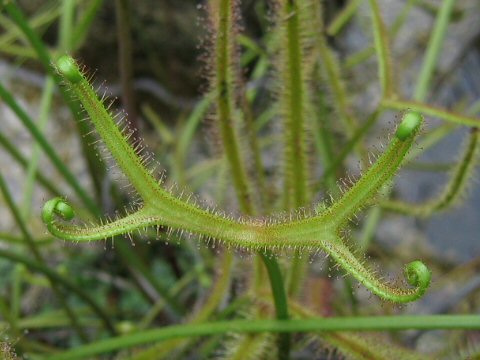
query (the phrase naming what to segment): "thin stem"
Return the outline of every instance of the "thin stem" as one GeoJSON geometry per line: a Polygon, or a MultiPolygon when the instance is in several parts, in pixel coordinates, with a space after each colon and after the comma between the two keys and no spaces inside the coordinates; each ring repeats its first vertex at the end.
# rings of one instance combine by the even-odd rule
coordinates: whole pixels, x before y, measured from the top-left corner
{"type": "MultiPolygon", "coordinates": [[[[279,266],[276,260],[274,259],[272,254],[268,252],[259,252],[260,255],[266,267],[270,281],[273,299],[275,304],[276,316],[277,320],[286,320],[289,318],[288,309],[287,297],[283,283],[282,277],[279,266]]],[[[279,337],[278,341],[279,345],[278,350],[279,356],[279,360],[288,360],[290,351],[290,335],[286,333],[279,337]]]]}
{"type": "Polygon", "coordinates": [[[93,344],[82,346],[60,354],[51,356],[50,360],[84,359],[96,355],[133,347],[153,342],[182,337],[194,337],[230,333],[249,333],[253,334],[265,332],[296,333],[343,331],[396,331],[417,329],[418,330],[433,330],[437,329],[450,330],[480,330],[480,319],[478,315],[429,315],[423,316],[414,315],[410,316],[386,316],[319,318],[280,320],[235,320],[187,325],[177,325],[139,332],[129,335],[98,341],[93,344]]]}
{"type": "Polygon", "coordinates": [[[59,26],[59,38],[58,45],[60,52],[72,50],[71,49],[72,36],[74,25],[75,5],[76,1],[74,0],[62,0],[62,9],[59,26]]]}
{"type": "MultiPolygon", "coordinates": [[[[217,93],[217,103],[220,133],[228,162],[232,171],[233,180],[239,202],[243,213],[250,215],[255,214],[255,208],[251,197],[248,179],[245,169],[241,161],[238,142],[238,137],[235,131],[235,124],[232,120],[234,115],[234,102],[235,96],[233,87],[236,70],[232,65],[237,60],[233,58],[234,53],[232,49],[235,45],[235,27],[232,0],[220,0],[218,12],[218,32],[216,38],[215,58],[216,72],[215,84],[217,93]]],[[[282,277],[277,262],[273,258],[269,259],[260,253],[270,275],[270,282],[276,305],[287,304],[282,277]]],[[[280,346],[287,359],[290,340],[288,336],[280,338],[280,346]]],[[[277,316],[288,316],[282,306],[277,312],[277,316]]]]}
{"type": "MultiPolygon", "coordinates": [[[[407,19],[412,7],[413,7],[418,0],[409,0],[404,6],[401,11],[397,16],[394,22],[388,31],[389,37],[392,41],[395,39],[399,31],[405,23],[406,18],[407,19]]],[[[372,47],[367,47],[349,56],[345,60],[344,65],[346,69],[352,68],[365,61],[373,55],[375,54],[375,46],[370,46],[372,47]]]]}
{"type": "Polygon", "coordinates": [[[467,126],[479,128],[480,126],[480,119],[476,117],[469,116],[455,113],[444,109],[432,106],[425,104],[419,101],[412,101],[397,99],[384,99],[380,104],[385,108],[399,110],[403,110],[408,109],[420,112],[426,115],[428,115],[453,123],[462,125],[467,126]]]}
{"type": "MultiPolygon", "coordinates": [[[[237,142],[238,142],[234,129],[234,124],[228,124],[229,117],[233,116],[231,104],[233,103],[234,95],[233,91],[230,87],[233,79],[228,79],[235,70],[228,70],[228,63],[234,61],[231,57],[231,49],[235,41],[231,36],[234,28],[232,12],[232,3],[228,0],[220,0],[220,9],[219,26],[217,50],[217,78],[218,104],[221,130],[223,142],[226,152],[227,158],[231,165],[236,184],[237,194],[244,213],[253,215],[255,211],[252,200],[249,193],[249,189],[244,168],[240,163],[240,159],[237,142]]],[[[271,258],[260,252],[260,254],[269,274],[270,282],[277,312],[277,318],[288,319],[287,301],[281,273],[278,264],[275,259],[271,258]]],[[[279,339],[279,359],[287,359],[289,355],[290,340],[289,336],[284,336],[279,339]]]]}
{"type": "Polygon", "coordinates": [[[437,15],[435,23],[427,48],[421,71],[418,78],[413,98],[417,101],[424,101],[430,86],[430,82],[439,59],[440,59],[440,50],[441,51],[448,26],[455,2],[455,0],[443,0],[439,13],[437,15]]]}
{"type": "Polygon", "coordinates": [[[356,12],[361,4],[363,0],[350,0],[349,2],[335,18],[330,24],[327,29],[327,33],[331,36],[337,35],[350,20],[356,12]]]}
{"type": "Polygon", "coordinates": [[[234,77],[237,70],[231,65],[234,63],[233,56],[233,50],[235,42],[234,35],[235,35],[233,19],[232,9],[233,5],[230,0],[219,0],[218,33],[216,37],[215,58],[216,73],[215,84],[219,127],[221,134],[223,147],[232,172],[232,178],[242,212],[253,215],[254,211],[247,174],[241,158],[238,137],[236,130],[236,123],[233,121],[235,117],[234,103],[235,95],[233,87],[235,81],[234,77]]]}
{"type": "Polygon", "coordinates": [[[374,36],[375,48],[377,55],[380,82],[382,87],[382,93],[383,97],[389,97],[394,93],[393,84],[393,74],[392,72],[389,45],[388,33],[382,20],[377,0],[369,0],[372,13],[372,21],[374,36]]]}
{"type": "Polygon", "coordinates": [[[285,105],[284,114],[284,135],[285,139],[284,174],[285,209],[296,208],[305,205],[308,198],[305,134],[305,103],[306,99],[302,59],[303,59],[300,26],[301,22],[299,5],[297,0],[283,1],[279,22],[285,22],[286,41],[285,46],[284,63],[282,86],[283,90],[282,101],[285,105]]]}

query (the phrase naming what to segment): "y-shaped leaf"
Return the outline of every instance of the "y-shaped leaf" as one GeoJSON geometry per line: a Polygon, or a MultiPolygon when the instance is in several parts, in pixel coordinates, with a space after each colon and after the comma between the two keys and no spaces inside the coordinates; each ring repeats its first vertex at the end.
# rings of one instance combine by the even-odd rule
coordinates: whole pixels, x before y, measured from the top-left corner
{"type": "Polygon", "coordinates": [[[79,98],[101,137],[121,168],[143,200],[143,204],[137,211],[121,219],[92,227],[73,226],[58,220],[58,215],[66,221],[71,220],[74,215],[73,210],[64,200],[57,198],[46,203],[42,215],[44,221],[50,231],[58,237],[69,240],[85,241],[102,239],[144,228],[148,226],[160,226],[196,234],[207,239],[214,239],[222,242],[228,246],[259,250],[275,250],[285,248],[302,249],[307,248],[322,249],[333,257],[337,263],[374,293],[385,299],[397,302],[406,302],[415,300],[424,293],[430,282],[430,273],[423,263],[416,261],[407,265],[407,281],[413,288],[406,289],[398,288],[385,284],[363,265],[340,239],[340,234],[346,222],[371,200],[385,184],[389,182],[397,171],[411,146],[422,120],[418,113],[406,112],[391,143],[387,149],[364,175],[338,201],[321,213],[294,220],[276,219],[253,219],[238,220],[220,215],[178,198],[164,189],[149,171],[143,166],[141,158],[129,144],[127,139],[116,126],[112,117],[95,94],[87,80],[70,57],[64,57],[59,60],[58,69],[71,89],[79,98]]]}

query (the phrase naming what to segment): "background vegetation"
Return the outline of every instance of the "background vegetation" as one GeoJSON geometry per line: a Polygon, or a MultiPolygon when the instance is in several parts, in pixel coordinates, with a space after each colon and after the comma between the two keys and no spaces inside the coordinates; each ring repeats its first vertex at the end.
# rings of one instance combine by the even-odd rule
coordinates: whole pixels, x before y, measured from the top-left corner
{"type": "MultiPolygon", "coordinates": [[[[290,359],[356,358],[362,359],[453,358],[479,358],[479,303],[478,188],[475,181],[476,152],[460,145],[478,125],[480,86],[478,43],[480,7],[476,1],[298,1],[317,15],[314,32],[302,35],[303,47],[317,50],[302,64],[311,98],[305,144],[309,195],[291,197],[292,204],[285,204],[282,118],[286,116],[282,94],[281,34],[275,31],[275,1],[242,1],[237,18],[239,80],[233,84],[251,121],[241,126],[241,151],[263,215],[293,210],[294,215],[330,196],[337,200],[345,180],[359,175],[392,135],[403,110],[414,109],[426,114],[426,122],[402,172],[380,200],[347,225],[352,247],[388,277],[398,278],[402,264],[421,258],[433,272],[433,283],[424,298],[412,304],[399,306],[375,297],[319,253],[302,253],[306,270],[295,270],[295,252],[276,255],[287,288],[290,320],[274,322],[275,309],[268,281],[257,278],[262,265],[252,251],[225,249],[219,244],[208,246],[194,238],[146,231],[93,243],[69,243],[55,238],[46,231],[40,215],[43,204],[54,195],[72,200],[80,218],[95,220],[83,200],[91,198],[99,213],[113,219],[135,200],[111,158],[99,162],[95,134],[76,101],[66,97],[50,64],[65,52],[76,57],[113,100],[113,108],[125,109],[137,137],[146,144],[166,174],[164,186],[179,194],[184,192],[235,217],[248,212],[236,196],[236,186],[216,122],[214,41],[215,25],[208,17],[207,1],[62,1],[5,1],[0,7],[1,96],[0,141],[0,353],[7,358],[28,358],[209,359],[267,359],[285,356],[281,343],[291,342],[290,359]],[[274,334],[281,330],[294,333],[289,340],[274,334]],[[251,292],[256,274],[259,290],[251,292]]],[[[291,164],[301,160],[294,155],[291,164]]]]}

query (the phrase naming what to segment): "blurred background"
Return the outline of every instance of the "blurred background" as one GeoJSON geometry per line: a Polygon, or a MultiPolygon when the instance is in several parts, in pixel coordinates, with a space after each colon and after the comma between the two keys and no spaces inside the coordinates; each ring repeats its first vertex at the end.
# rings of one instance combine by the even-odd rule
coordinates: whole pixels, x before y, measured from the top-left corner
{"type": "MultiPolygon", "coordinates": [[[[210,62],[208,44],[209,31],[205,13],[205,3],[197,0],[73,1],[75,19],[79,25],[72,30],[74,40],[67,47],[60,44],[62,0],[23,0],[17,2],[35,31],[53,54],[70,53],[92,74],[95,84],[106,88],[118,109],[125,109],[141,137],[166,173],[167,183],[186,189],[208,204],[217,204],[227,212],[238,213],[231,185],[224,180],[225,168],[219,156],[218,141],[210,125],[208,106],[198,107],[207,92],[210,62]],[[189,126],[194,132],[186,149],[178,149],[178,142],[189,126]],[[131,54],[131,64],[122,64],[122,48],[131,54]],[[131,41],[119,40],[126,30],[131,41]],[[182,159],[184,168],[179,168],[179,152],[182,159]]],[[[3,141],[0,150],[0,172],[48,266],[86,289],[100,304],[107,305],[120,333],[178,321],[178,314],[171,310],[151,278],[160,279],[161,289],[179,288],[170,295],[183,305],[192,307],[206,297],[214,279],[215,251],[195,244],[173,245],[144,236],[135,237],[133,244],[127,239],[86,244],[67,243],[53,238],[47,233],[40,216],[42,205],[53,195],[38,179],[38,174],[43,175],[68,199],[77,197],[9,107],[0,100],[0,133],[15,149],[10,151],[3,141]],[[115,245],[123,240],[142,263],[138,264],[115,245]],[[27,168],[37,161],[37,177],[29,181],[27,168]],[[16,150],[27,161],[25,166],[13,154],[16,150]]],[[[445,212],[423,219],[383,212],[378,226],[373,232],[368,254],[384,269],[397,273],[403,264],[415,258],[425,259],[433,271],[433,286],[424,298],[414,304],[401,308],[373,299],[361,288],[356,291],[360,305],[356,313],[478,313],[480,288],[480,188],[477,171],[462,202],[445,212]]],[[[0,82],[42,130],[44,135],[89,194],[93,194],[105,214],[114,215],[128,203],[130,196],[121,190],[121,179],[114,170],[94,177],[84,153],[76,124],[57,89],[52,90],[51,105],[45,106],[47,76],[33,49],[6,12],[0,13],[0,82]]],[[[35,358],[34,354],[77,345],[84,341],[71,329],[44,275],[20,263],[0,256],[0,343],[9,344],[26,358],[35,358]]],[[[464,113],[480,110],[480,3],[476,0],[457,0],[446,40],[426,103],[464,113]]],[[[373,42],[368,1],[324,1],[324,22],[329,25],[349,3],[358,3],[350,21],[327,41],[338,57],[353,112],[363,121],[375,107],[380,97],[376,60],[371,50],[373,42]]],[[[411,97],[440,0],[378,0],[387,28],[396,27],[399,15],[408,7],[408,14],[391,39],[396,86],[403,98],[411,97]]],[[[267,113],[272,96],[272,63],[268,61],[260,72],[258,65],[267,57],[271,14],[268,1],[243,0],[241,4],[243,35],[240,48],[242,69],[248,88],[257,91],[253,109],[257,121],[270,121],[261,132],[266,139],[276,131],[275,118],[267,113]]],[[[394,184],[394,197],[413,202],[421,202],[434,197],[448,180],[448,171],[456,162],[469,129],[459,126],[401,171],[394,184]]],[[[4,197],[0,196],[0,249],[30,257],[31,253],[4,197]]],[[[445,345],[446,335],[439,332],[412,332],[401,336],[404,344],[421,351],[438,351],[445,345]]],[[[398,113],[386,112],[365,139],[374,154],[391,133],[398,113]]],[[[264,141],[262,152],[267,174],[276,188],[280,181],[274,178],[280,151],[274,139],[264,141]]],[[[352,313],[352,307],[344,305],[348,296],[338,289],[338,280],[331,280],[330,285],[320,285],[322,290],[336,288],[338,297],[326,299],[328,313],[352,313]]],[[[65,292],[66,300],[84,316],[84,322],[96,330],[98,322],[78,299],[65,292]]],[[[241,292],[244,287],[241,273],[252,260],[248,255],[236,271],[235,291],[241,292]]],[[[344,174],[359,174],[359,159],[352,154],[345,163],[344,174]]],[[[315,257],[311,272],[322,278],[323,257],[315,257]]],[[[444,122],[428,117],[423,132],[428,133],[444,122]]],[[[480,333],[472,332],[459,343],[480,344],[480,333]]],[[[352,227],[352,233],[360,239],[363,217],[352,227]]],[[[309,358],[309,353],[299,352],[296,358],[309,358]]],[[[322,164],[317,164],[316,173],[322,174],[322,164]]],[[[325,194],[321,190],[316,198],[321,199],[325,194]]],[[[340,133],[335,141],[344,141],[340,133]]]]}

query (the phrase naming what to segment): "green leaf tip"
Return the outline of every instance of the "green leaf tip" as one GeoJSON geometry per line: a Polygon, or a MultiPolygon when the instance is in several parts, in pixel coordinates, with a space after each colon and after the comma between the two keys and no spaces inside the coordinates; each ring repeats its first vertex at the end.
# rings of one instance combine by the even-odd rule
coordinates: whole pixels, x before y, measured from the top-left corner
{"type": "Polygon", "coordinates": [[[42,212],[42,219],[44,223],[48,224],[53,221],[53,216],[56,215],[60,216],[62,219],[68,221],[73,219],[75,215],[73,208],[63,199],[59,197],[56,197],[46,202],[43,207],[42,212]]]}
{"type": "Polygon", "coordinates": [[[404,141],[415,133],[419,127],[422,121],[422,115],[417,112],[408,111],[403,115],[402,121],[398,127],[395,135],[400,141],[404,141]]]}
{"type": "Polygon", "coordinates": [[[67,55],[62,55],[56,62],[56,66],[61,75],[65,77],[69,81],[72,83],[77,83],[81,81],[82,75],[75,61],[71,56],[67,55]]]}
{"type": "Polygon", "coordinates": [[[424,263],[418,260],[414,260],[416,261],[411,262],[405,266],[404,273],[407,280],[410,285],[415,287],[419,290],[417,292],[418,296],[417,298],[421,297],[429,286],[431,281],[431,272],[424,263]]]}

